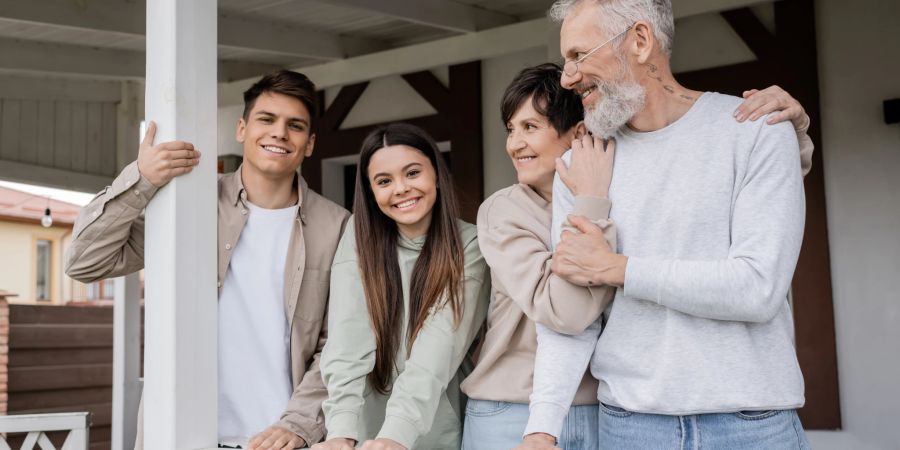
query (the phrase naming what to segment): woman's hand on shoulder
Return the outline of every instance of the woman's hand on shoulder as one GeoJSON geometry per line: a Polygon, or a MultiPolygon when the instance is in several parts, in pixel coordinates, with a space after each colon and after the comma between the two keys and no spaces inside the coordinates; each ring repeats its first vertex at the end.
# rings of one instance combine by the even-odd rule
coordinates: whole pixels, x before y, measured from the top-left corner
{"type": "Polygon", "coordinates": [[[313,445],[309,450],[354,450],[355,443],[353,440],[344,438],[333,438],[326,441],[313,445]]]}
{"type": "Polygon", "coordinates": [[[787,120],[791,121],[796,130],[800,130],[809,125],[809,118],[801,104],[786,91],[776,84],[762,90],[753,89],[743,92],[744,101],[735,112],[735,117],[739,123],[748,119],[754,121],[767,114],[775,112],[766,122],[771,125],[787,120]]]}
{"type": "Polygon", "coordinates": [[[556,168],[560,178],[572,192],[576,196],[589,196],[607,198],[612,176],[615,153],[615,139],[606,140],[586,134],[580,138],[573,140],[571,152],[571,159],[568,168],[561,159],[557,159],[556,168]]]}

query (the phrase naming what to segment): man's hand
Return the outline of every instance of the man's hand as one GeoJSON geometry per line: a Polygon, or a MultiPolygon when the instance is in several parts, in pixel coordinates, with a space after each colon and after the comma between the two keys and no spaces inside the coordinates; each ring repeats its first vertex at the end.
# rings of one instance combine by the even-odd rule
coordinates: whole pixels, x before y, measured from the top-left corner
{"type": "Polygon", "coordinates": [[[249,450],[292,450],[296,448],[301,448],[306,446],[306,442],[301,437],[290,431],[282,427],[276,426],[272,426],[259,433],[249,441],[249,450]]]}
{"type": "Polygon", "coordinates": [[[734,114],[738,122],[742,122],[749,118],[752,122],[773,111],[780,111],[768,119],[767,123],[771,125],[790,119],[796,130],[808,125],[809,119],[800,103],[788,93],[778,86],[774,85],[762,90],[753,89],[743,92],[744,101],[737,109],[734,114]]]}
{"type": "Polygon", "coordinates": [[[193,144],[181,141],[166,142],[153,146],[157,126],[151,121],[148,126],[146,133],[140,147],[137,161],[140,174],[152,184],[157,187],[161,187],[167,183],[173,178],[190,172],[194,166],[199,165],[200,152],[194,149],[193,144]]]}
{"type": "Polygon", "coordinates": [[[582,138],[574,140],[572,144],[570,164],[567,168],[561,157],[556,159],[556,170],[562,180],[574,195],[583,195],[607,198],[612,176],[615,151],[615,141],[611,139],[607,141],[585,134],[582,138]]]}
{"type": "Polygon", "coordinates": [[[326,441],[313,445],[309,450],[354,450],[355,445],[355,441],[350,439],[342,438],[333,438],[326,441]]]}
{"type": "Polygon", "coordinates": [[[554,437],[548,434],[542,433],[534,433],[525,436],[522,443],[512,450],[562,450],[556,446],[556,441],[554,437]]]}
{"type": "Polygon", "coordinates": [[[384,438],[380,438],[378,439],[365,441],[360,450],[407,450],[407,448],[393,440],[384,438]]]}
{"type": "Polygon", "coordinates": [[[612,251],[600,228],[583,216],[569,215],[568,222],[579,231],[564,230],[561,239],[552,259],[551,270],[559,276],[574,284],[582,286],[609,285],[620,287],[624,285],[625,269],[628,258],[612,251]]]}

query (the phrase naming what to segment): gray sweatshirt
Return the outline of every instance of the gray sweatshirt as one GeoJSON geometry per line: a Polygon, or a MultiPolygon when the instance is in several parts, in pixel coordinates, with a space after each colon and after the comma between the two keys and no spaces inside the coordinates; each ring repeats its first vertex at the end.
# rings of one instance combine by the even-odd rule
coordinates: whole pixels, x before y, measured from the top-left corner
{"type": "MultiPolygon", "coordinates": [[[[641,134],[625,129],[618,134],[615,167],[609,194],[612,205],[610,219],[618,226],[618,252],[628,256],[624,288],[617,291],[601,336],[599,321],[578,336],[562,335],[539,325],[531,415],[526,433],[544,432],[557,436],[588,361],[593,375],[599,380],[598,398],[601,402],[638,412],[675,415],[796,408],[804,404],[804,385],[794,347],[792,316],[787,297],[803,236],[805,209],[797,136],[789,123],[766,125],[764,120],[737,123],[731,115],[742,99],[715,93],[705,93],[682,118],[662,129],[641,134]]],[[[562,222],[573,208],[573,195],[557,176],[554,182],[552,238],[558,242],[562,222]]]]}

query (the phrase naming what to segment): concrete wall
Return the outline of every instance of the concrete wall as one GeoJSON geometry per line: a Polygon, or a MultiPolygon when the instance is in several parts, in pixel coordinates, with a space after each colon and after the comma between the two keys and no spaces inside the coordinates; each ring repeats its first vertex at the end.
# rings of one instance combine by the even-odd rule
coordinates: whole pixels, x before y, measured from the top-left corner
{"type": "Polygon", "coordinates": [[[900,427],[895,423],[900,416],[900,274],[900,169],[900,124],[886,125],[882,118],[882,101],[900,96],[900,2],[875,0],[848,2],[837,0],[818,0],[816,4],[823,135],[823,149],[836,326],[840,389],[844,431],[833,433],[811,433],[814,448],[831,449],[900,449],[900,427]]]}

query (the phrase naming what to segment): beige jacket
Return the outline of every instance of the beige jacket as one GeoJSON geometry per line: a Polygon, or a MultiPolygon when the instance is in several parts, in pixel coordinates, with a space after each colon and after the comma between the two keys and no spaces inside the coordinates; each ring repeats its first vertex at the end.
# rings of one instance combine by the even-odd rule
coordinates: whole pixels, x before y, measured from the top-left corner
{"type": "MultiPolygon", "coordinates": [[[[282,426],[301,436],[308,443],[320,442],[325,432],[321,404],[328,396],[319,369],[319,357],[327,336],[326,316],[332,260],[349,214],[346,210],[310,190],[303,178],[297,175],[297,190],[301,193],[298,214],[286,260],[284,286],[285,311],[291,332],[290,345],[292,380],[295,390],[281,419],[276,425],[282,426]]],[[[126,167],[113,183],[98,194],[81,212],[74,227],[72,244],[67,255],[66,274],[84,283],[139,271],[144,265],[144,219],[142,211],[158,189],[139,175],[136,162],[126,167]]],[[[247,219],[246,195],[238,169],[235,173],[220,176],[218,183],[218,283],[220,290],[230,261],[230,250],[238,239],[247,219]]]]}
{"type": "MultiPolygon", "coordinates": [[[[470,398],[526,404],[532,391],[534,359],[537,346],[535,321],[556,330],[572,334],[580,333],[606,308],[616,291],[609,287],[585,288],[571,284],[550,271],[552,253],[550,239],[551,205],[525,184],[517,184],[496,192],[481,205],[478,215],[478,239],[482,254],[490,267],[493,298],[488,314],[486,333],[475,369],[462,383],[461,388],[470,398]]],[[[613,249],[616,244],[616,229],[607,218],[611,205],[607,199],[578,196],[574,213],[585,216],[599,225],[613,249]]],[[[596,404],[597,381],[586,372],[575,398],[575,404],[596,404]]]]}

